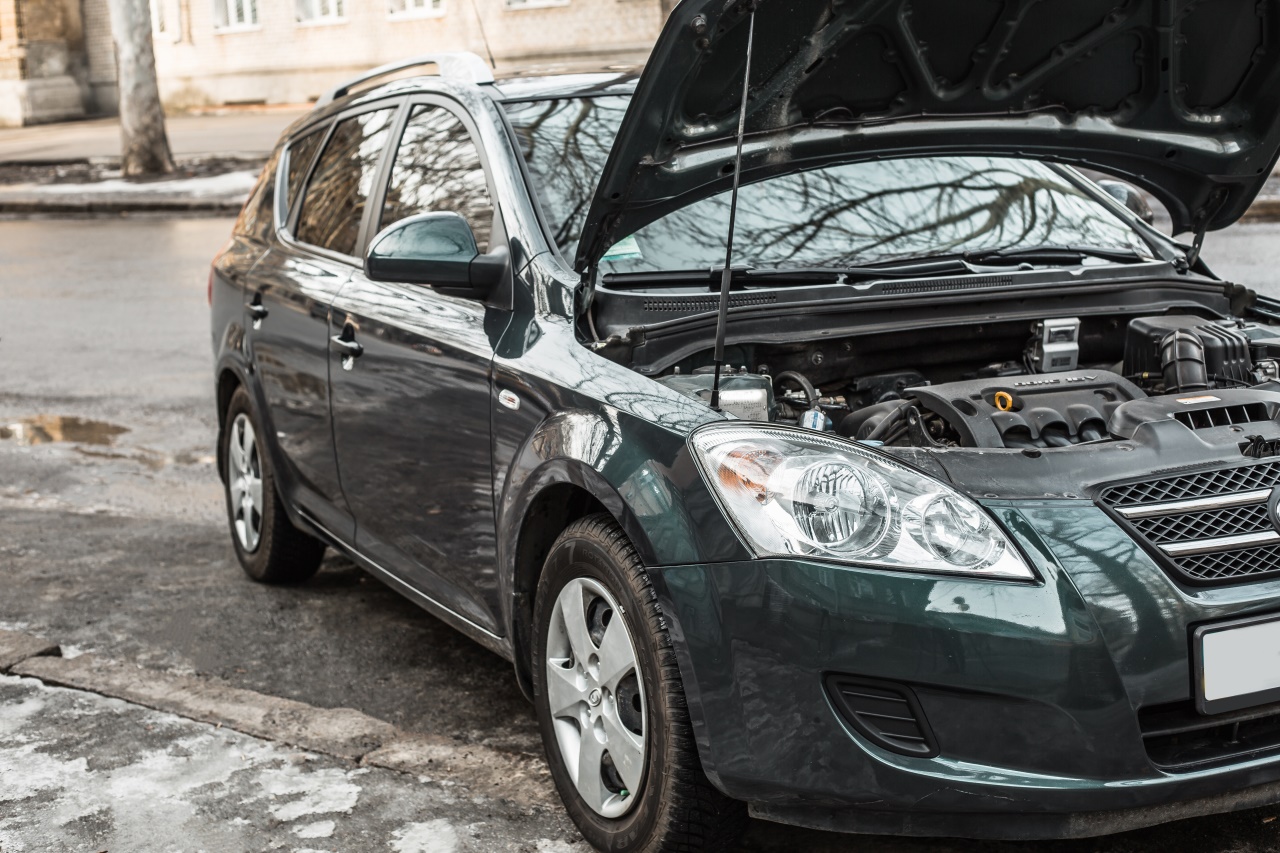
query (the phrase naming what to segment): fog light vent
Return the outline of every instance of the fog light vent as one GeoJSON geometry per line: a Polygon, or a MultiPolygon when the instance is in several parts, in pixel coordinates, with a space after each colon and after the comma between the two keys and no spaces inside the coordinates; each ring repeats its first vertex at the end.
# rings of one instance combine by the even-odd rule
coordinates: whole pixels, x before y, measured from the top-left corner
{"type": "Polygon", "coordinates": [[[914,692],[905,685],[832,674],[827,680],[828,691],[845,720],[857,731],[876,746],[901,754],[916,757],[932,757],[938,754],[938,746],[914,692]]]}

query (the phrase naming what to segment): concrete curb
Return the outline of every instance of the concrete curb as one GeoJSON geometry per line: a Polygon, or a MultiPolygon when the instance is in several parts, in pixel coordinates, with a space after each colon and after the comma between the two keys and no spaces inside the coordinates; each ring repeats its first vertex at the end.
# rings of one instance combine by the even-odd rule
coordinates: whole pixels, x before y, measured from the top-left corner
{"type": "Polygon", "coordinates": [[[30,198],[5,199],[0,190],[0,214],[11,215],[117,215],[123,213],[191,213],[235,215],[241,210],[245,199],[220,199],[166,198],[151,199],[115,198],[108,196],[91,198],[64,198],[45,200],[30,198]]]}
{"type": "Polygon", "coordinates": [[[218,725],[243,733],[370,766],[429,777],[433,781],[466,786],[474,795],[509,800],[528,808],[553,807],[558,801],[545,762],[536,757],[513,754],[440,736],[404,732],[393,725],[349,708],[328,709],[210,682],[203,678],[155,671],[93,655],[61,658],[59,645],[21,632],[0,631],[0,672],[35,679],[49,685],[87,691],[200,722],[218,725]]]}
{"type": "Polygon", "coordinates": [[[0,673],[8,673],[13,666],[32,658],[46,656],[61,656],[61,650],[58,645],[39,637],[14,631],[0,630],[0,673]]]}

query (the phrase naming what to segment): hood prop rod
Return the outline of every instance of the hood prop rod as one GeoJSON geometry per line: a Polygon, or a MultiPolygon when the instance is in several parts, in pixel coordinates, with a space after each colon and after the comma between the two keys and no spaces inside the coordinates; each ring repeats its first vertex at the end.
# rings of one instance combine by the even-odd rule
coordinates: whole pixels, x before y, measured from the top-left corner
{"type": "Polygon", "coordinates": [[[755,7],[753,2],[748,15],[748,32],[743,87],[738,123],[725,262],[722,273],[717,320],[714,359],[715,370],[709,407],[720,412],[720,385],[722,369],[725,359],[724,351],[732,274],[732,263],[738,198],[740,182],[743,142],[747,109],[753,45],[755,7]]]}

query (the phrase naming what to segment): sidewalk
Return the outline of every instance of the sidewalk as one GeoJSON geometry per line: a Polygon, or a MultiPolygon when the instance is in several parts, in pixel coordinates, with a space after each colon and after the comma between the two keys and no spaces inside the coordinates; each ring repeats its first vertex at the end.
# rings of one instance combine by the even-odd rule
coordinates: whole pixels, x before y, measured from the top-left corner
{"type": "MultiPolygon", "coordinates": [[[[284,129],[307,110],[299,107],[247,109],[199,115],[182,115],[169,118],[166,123],[172,154],[179,159],[209,155],[266,158],[284,129]]],[[[115,117],[26,127],[0,129],[0,166],[15,163],[62,163],[109,159],[118,161],[121,148],[119,121],[115,117]]]]}
{"type": "Polygon", "coordinates": [[[167,120],[167,130],[177,169],[173,175],[158,179],[124,180],[119,173],[121,139],[118,119],[108,118],[0,130],[0,215],[54,214],[81,215],[156,212],[233,215],[240,210],[264,162],[285,128],[306,111],[301,107],[228,110],[210,114],[176,116],[167,120]]]}

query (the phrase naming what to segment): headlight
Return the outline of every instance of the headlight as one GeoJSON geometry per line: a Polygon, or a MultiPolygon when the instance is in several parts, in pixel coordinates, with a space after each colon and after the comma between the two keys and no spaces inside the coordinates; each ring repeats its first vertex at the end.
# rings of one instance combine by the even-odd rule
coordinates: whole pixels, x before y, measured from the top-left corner
{"type": "Polygon", "coordinates": [[[990,578],[1033,580],[1035,575],[987,511],[945,484],[855,444],[814,433],[775,427],[728,425],[701,428],[690,438],[694,454],[708,483],[757,556],[808,556],[882,568],[966,574],[990,578]]]}

